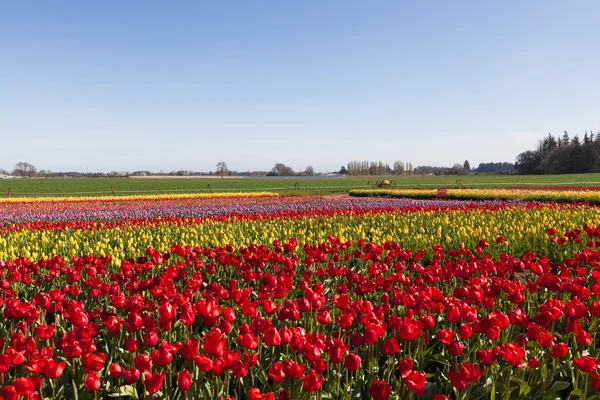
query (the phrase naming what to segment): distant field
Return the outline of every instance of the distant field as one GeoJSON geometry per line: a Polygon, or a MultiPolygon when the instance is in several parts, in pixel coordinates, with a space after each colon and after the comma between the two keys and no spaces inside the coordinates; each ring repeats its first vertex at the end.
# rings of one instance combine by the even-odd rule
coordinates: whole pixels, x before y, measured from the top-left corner
{"type": "Polygon", "coordinates": [[[0,196],[6,197],[9,187],[13,196],[52,195],[109,195],[114,187],[115,194],[156,193],[214,192],[235,191],[270,191],[280,193],[346,193],[353,188],[367,188],[384,178],[390,180],[398,187],[425,187],[497,186],[501,187],[523,185],[600,185],[600,173],[588,174],[556,175],[534,175],[530,176],[512,175],[429,176],[401,177],[351,177],[329,178],[303,178],[299,177],[281,178],[249,178],[227,179],[216,178],[180,179],[148,178],[143,179],[125,178],[47,178],[0,180],[0,196]]]}

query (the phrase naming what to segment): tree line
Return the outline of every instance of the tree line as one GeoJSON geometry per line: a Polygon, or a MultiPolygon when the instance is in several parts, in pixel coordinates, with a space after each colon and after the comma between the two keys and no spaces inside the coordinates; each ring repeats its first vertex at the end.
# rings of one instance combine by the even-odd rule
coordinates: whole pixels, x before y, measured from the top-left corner
{"type": "MultiPolygon", "coordinates": [[[[276,163],[272,169],[267,171],[252,171],[242,172],[230,170],[225,160],[216,164],[216,171],[200,172],[181,170],[166,172],[136,171],[132,172],[126,171],[113,171],[108,173],[98,172],[53,172],[49,170],[39,170],[32,164],[25,162],[18,162],[12,171],[0,170],[0,175],[11,175],[23,178],[42,177],[113,177],[158,176],[290,176],[312,176],[323,175],[316,172],[312,166],[308,166],[302,171],[296,171],[292,168],[282,163],[276,163]]],[[[511,173],[515,168],[514,164],[505,162],[491,163],[480,163],[478,168],[471,169],[468,159],[462,164],[456,164],[452,167],[424,166],[413,167],[413,163],[396,160],[392,166],[382,161],[351,161],[345,166],[341,166],[340,170],[333,173],[344,175],[360,176],[409,175],[464,175],[472,173],[511,173]]]]}
{"type": "Polygon", "coordinates": [[[357,175],[411,175],[414,170],[412,163],[406,163],[399,160],[394,162],[392,169],[388,164],[381,161],[350,161],[345,169],[344,165],[340,170],[340,174],[357,175]]]}
{"type": "Polygon", "coordinates": [[[556,174],[577,173],[600,172],[600,131],[595,134],[586,131],[582,139],[577,135],[570,137],[567,131],[564,131],[563,135],[555,137],[549,133],[544,139],[539,141],[537,149],[525,151],[517,156],[516,167],[519,172],[525,174],[556,174]]]}

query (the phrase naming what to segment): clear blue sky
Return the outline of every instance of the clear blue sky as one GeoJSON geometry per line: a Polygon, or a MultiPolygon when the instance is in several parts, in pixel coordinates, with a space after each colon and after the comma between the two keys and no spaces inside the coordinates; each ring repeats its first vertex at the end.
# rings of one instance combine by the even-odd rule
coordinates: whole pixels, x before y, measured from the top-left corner
{"type": "Polygon", "coordinates": [[[280,161],[300,171],[310,164],[318,171],[336,170],[350,160],[410,161],[415,165],[452,165],[468,159],[473,166],[485,161],[514,161],[517,154],[534,146],[540,136],[565,130],[582,135],[586,129],[600,130],[600,0],[484,1],[178,1],[131,1],[3,1],[0,5],[0,168],[11,169],[17,161],[28,161],[40,169],[89,171],[134,170],[214,170],[217,162],[224,159],[232,170],[267,170],[280,161]]]}

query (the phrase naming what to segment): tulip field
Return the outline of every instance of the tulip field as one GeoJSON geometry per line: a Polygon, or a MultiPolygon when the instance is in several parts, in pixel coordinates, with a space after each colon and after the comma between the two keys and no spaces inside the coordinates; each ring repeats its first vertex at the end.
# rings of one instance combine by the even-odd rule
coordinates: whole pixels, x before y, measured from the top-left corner
{"type": "Polygon", "coordinates": [[[596,334],[600,320],[600,209],[590,201],[570,202],[565,199],[542,203],[529,197],[496,200],[424,199],[261,194],[214,194],[70,198],[0,199],[0,396],[4,399],[180,399],[266,400],[451,399],[600,399],[600,339],[596,334]]]}

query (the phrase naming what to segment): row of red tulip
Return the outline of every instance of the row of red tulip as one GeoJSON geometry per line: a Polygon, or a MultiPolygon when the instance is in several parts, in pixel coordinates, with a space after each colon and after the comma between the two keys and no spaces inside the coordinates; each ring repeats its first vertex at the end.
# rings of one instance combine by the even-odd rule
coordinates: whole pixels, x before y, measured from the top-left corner
{"type": "MultiPolygon", "coordinates": [[[[475,249],[433,247],[430,251],[401,248],[397,242],[373,243],[343,241],[331,235],[327,242],[301,247],[295,239],[266,246],[198,248],[174,244],[166,254],[148,247],[147,254],[123,262],[119,269],[110,266],[111,257],[75,256],[68,263],[60,257],[33,262],[26,258],[0,262],[0,369],[3,399],[77,398],[115,396],[171,398],[300,399],[315,395],[321,398],[342,399],[366,396],[379,400],[426,396],[436,398],[538,398],[587,395],[600,388],[596,327],[600,318],[600,253],[593,249],[600,229],[588,227],[566,233],[563,260],[551,260],[541,254],[487,256],[488,248],[501,245],[503,237],[490,244],[482,239],[475,249]]],[[[558,233],[550,229],[549,240],[558,233]]]]}

